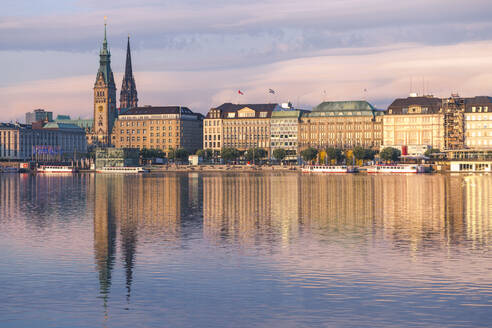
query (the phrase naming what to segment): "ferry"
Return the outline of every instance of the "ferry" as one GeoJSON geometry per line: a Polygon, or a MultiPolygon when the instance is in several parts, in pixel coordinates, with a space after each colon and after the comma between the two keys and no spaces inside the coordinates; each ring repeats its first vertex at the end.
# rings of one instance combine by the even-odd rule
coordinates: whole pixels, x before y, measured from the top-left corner
{"type": "Polygon", "coordinates": [[[74,167],[66,165],[40,165],[37,169],[38,174],[39,173],[74,173],[77,171],[74,167]]]}
{"type": "Polygon", "coordinates": [[[96,172],[103,173],[141,173],[148,172],[149,170],[142,167],[104,167],[101,169],[96,170],[96,172]]]}
{"type": "Polygon", "coordinates": [[[425,167],[421,165],[409,164],[393,164],[389,165],[377,165],[371,166],[367,168],[367,173],[425,173],[426,171],[425,167]]]}
{"type": "Polygon", "coordinates": [[[311,165],[302,168],[302,172],[307,173],[352,173],[357,172],[356,168],[347,166],[345,165],[331,165],[333,166],[325,165],[311,165]]]}

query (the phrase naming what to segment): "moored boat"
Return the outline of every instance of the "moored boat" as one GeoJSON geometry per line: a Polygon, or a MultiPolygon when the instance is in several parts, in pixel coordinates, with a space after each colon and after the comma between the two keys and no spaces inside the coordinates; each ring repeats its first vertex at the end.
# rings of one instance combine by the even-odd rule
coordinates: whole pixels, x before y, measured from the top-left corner
{"type": "Polygon", "coordinates": [[[19,169],[15,167],[0,167],[0,173],[18,173],[19,171],[19,169]]]}
{"type": "Polygon", "coordinates": [[[97,171],[95,172],[104,173],[141,173],[148,172],[148,169],[146,169],[142,167],[104,167],[100,169],[95,170],[97,171]]]}
{"type": "Polygon", "coordinates": [[[367,173],[425,173],[426,171],[424,166],[415,164],[391,164],[389,165],[377,165],[371,166],[367,168],[367,173]]]}
{"type": "Polygon", "coordinates": [[[75,173],[76,171],[77,170],[73,167],[68,165],[41,165],[37,168],[36,172],[39,173],[75,173]]]}
{"type": "Polygon", "coordinates": [[[311,166],[306,166],[302,168],[302,172],[307,173],[352,173],[357,172],[356,168],[344,165],[309,165],[311,166]]]}

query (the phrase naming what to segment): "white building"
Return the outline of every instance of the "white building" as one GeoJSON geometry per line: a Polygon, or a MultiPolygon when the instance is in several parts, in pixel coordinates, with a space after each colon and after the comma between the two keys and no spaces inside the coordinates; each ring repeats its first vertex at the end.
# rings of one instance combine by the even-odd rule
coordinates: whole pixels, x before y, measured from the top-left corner
{"type": "Polygon", "coordinates": [[[467,148],[478,149],[492,149],[492,97],[475,97],[466,99],[465,118],[465,144],[467,148]]]}

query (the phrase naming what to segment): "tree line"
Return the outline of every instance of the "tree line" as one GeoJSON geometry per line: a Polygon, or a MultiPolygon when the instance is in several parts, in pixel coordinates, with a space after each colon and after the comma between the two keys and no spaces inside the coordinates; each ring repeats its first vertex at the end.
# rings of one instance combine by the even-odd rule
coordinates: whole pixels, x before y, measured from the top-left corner
{"type": "MultiPolygon", "coordinates": [[[[312,162],[316,160],[318,163],[325,164],[333,163],[334,164],[345,163],[350,164],[355,161],[359,162],[363,161],[374,160],[379,151],[371,149],[357,146],[352,149],[346,150],[340,148],[332,147],[321,149],[310,147],[301,151],[300,156],[306,162],[312,162]]],[[[229,148],[225,147],[218,151],[214,151],[210,149],[198,149],[195,154],[207,161],[216,160],[220,158],[227,163],[243,159],[250,162],[261,161],[267,159],[268,153],[264,148],[251,148],[245,151],[241,151],[235,148],[229,148]]],[[[188,151],[182,148],[176,149],[170,149],[167,154],[163,151],[159,149],[147,149],[145,148],[140,151],[140,157],[144,160],[151,160],[157,158],[165,158],[176,161],[183,162],[187,161],[190,154],[188,151]]],[[[395,148],[387,147],[379,152],[379,158],[384,161],[398,161],[401,155],[401,151],[395,148]]],[[[289,154],[288,150],[281,148],[273,149],[272,156],[278,161],[283,162],[289,154]]]]}

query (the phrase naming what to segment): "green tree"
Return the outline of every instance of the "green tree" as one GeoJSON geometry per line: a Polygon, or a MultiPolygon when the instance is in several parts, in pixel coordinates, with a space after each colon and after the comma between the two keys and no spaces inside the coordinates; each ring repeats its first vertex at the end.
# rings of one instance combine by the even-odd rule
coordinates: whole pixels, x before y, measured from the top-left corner
{"type": "Polygon", "coordinates": [[[222,158],[225,162],[229,162],[238,158],[240,154],[238,150],[235,148],[222,148],[220,154],[222,158]]]}
{"type": "Polygon", "coordinates": [[[180,148],[176,150],[174,155],[176,160],[183,162],[187,161],[189,155],[188,151],[182,148],[180,148]]]}
{"type": "Polygon", "coordinates": [[[357,146],[353,149],[353,153],[356,159],[359,160],[373,160],[376,152],[374,150],[370,149],[366,149],[362,147],[358,146],[357,146]]]}
{"type": "Polygon", "coordinates": [[[211,149],[206,149],[205,152],[205,154],[206,152],[205,157],[210,160],[211,159],[214,157],[214,151],[211,149]]]}
{"type": "Polygon", "coordinates": [[[247,160],[250,161],[258,160],[263,158],[266,157],[267,153],[266,150],[265,150],[261,148],[249,148],[244,155],[247,160]]]}
{"type": "Polygon", "coordinates": [[[174,160],[175,158],[175,150],[173,148],[169,148],[167,155],[167,158],[170,160],[174,160]]]}
{"type": "Polygon", "coordinates": [[[357,161],[358,160],[363,160],[365,158],[366,154],[366,150],[360,146],[356,146],[353,150],[353,154],[357,161]]]}
{"type": "Polygon", "coordinates": [[[344,155],[343,151],[340,149],[338,148],[330,147],[326,149],[327,159],[331,161],[331,160],[335,160],[337,163],[343,160],[345,156],[344,155]]]}
{"type": "Polygon", "coordinates": [[[380,153],[380,157],[382,160],[389,161],[398,161],[401,155],[401,151],[395,148],[391,147],[385,147],[380,153]]]}
{"type": "Polygon", "coordinates": [[[305,160],[303,161],[309,162],[315,159],[318,153],[317,149],[311,147],[301,151],[301,157],[305,160]]]}
{"type": "Polygon", "coordinates": [[[147,160],[151,160],[157,158],[163,158],[165,157],[165,153],[162,150],[158,149],[148,149],[144,148],[140,150],[140,157],[143,159],[147,160]]]}
{"type": "Polygon", "coordinates": [[[440,150],[435,148],[428,148],[430,149],[426,150],[424,154],[425,156],[430,158],[433,155],[431,154],[440,153],[440,150]]]}
{"type": "Polygon", "coordinates": [[[196,155],[202,158],[202,159],[206,159],[206,151],[202,149],[198,149],[200,150],[197,150],[196,155]]]}
{"type": "Polygon", "coordinates": [[[282,161],[284,160],[287,155],[287,153],[285,149],[281,148],[278,148],[273,151],[273,155],[277,160],[282,161]]]}

